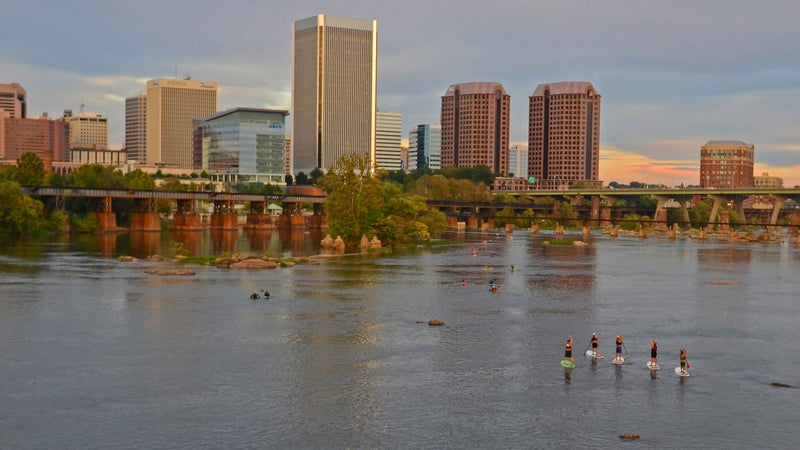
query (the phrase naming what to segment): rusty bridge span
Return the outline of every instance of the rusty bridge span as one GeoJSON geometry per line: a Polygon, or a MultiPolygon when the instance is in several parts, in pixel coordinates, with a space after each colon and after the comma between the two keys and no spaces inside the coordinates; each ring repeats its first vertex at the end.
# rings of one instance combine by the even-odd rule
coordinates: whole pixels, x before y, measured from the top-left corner
{"type": "Polygon", "coordinates": [[[161,231],[161,217],[156,207],[158,199],[174,200],[177,206],[173,216],[172,229],[182,231],[201,230],[207,226],[213,229],[236,229],[240,226],[235,204],[250,203],[244,229],[294,228],[299,227],[323,228],[326,221],[321,209],[325,198],[320,189],[303,187],[278,194],[261,195],[204,191],[173,191],[52,187],[23,187],[23,193],[42,199],[50,210],[64,208],[65,198],[92,198],[94,213],[99,221],[102,230],[118,230],[113,205],[113,199],[133,200],[135,205],[129,229],[140,231],[161,231]],[[212,204],[213,208],[207,225],[201,221],[200,204],[212,204]],[[269,204],[280,204],[282,213],[276,218],[269,213],[269,204]],[[301,214],[302,204],[311,204],[314,212],[310,215],[301,214]]]}

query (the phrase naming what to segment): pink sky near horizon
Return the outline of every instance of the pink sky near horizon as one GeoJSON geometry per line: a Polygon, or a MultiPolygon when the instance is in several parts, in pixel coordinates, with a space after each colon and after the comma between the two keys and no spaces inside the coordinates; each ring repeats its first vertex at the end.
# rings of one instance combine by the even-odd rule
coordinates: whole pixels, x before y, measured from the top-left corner
{"type": "MultiPolygon", "coordinates": [[[[698,155],[696,159],[664,160],[655,159],[649,156],[629,151],[605,147],[601,147],[599,169],[600,177],[606,184],[612,180],[624,184],[636,181],[652,184],[663,184],[671,186],[683,184],[688,185],[699,185],[699,146],[697,151],[698,155]]],[[[793,187],[800,184],[800,165],[775,167],[756,161],[754,165],[754,176],[760,176],[765,172],[772,176],[778,176],[783,178],[784,187],[793,187]]]]}

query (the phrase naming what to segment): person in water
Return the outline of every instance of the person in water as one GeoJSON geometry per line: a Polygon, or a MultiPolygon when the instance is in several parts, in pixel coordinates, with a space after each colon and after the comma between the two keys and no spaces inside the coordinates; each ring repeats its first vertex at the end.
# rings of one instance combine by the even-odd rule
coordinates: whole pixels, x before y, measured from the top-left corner
{"type": "Polygon", "coordinates": [[[265,299],[269,299],[270,298],[270,294],[269,291],[265,290],[262,290],[265,299]]]}
{"type": "Polygon", "coordinates": [[[569,362],[572,357],[572,336],[569,336],[565,344],[565,348],[564,361],[565,361],[569,362]]]}
{"type": "Polygon", "coordinates": [[[259,298],[258,292],[254,290],[251,295],[250,298],[254,300],[259,298]]]}
{"type": "Polygon", "coordinates": [[[594,356],[598,355],[598,351],[599,341],[598,337],[596,333],[592,333],[591,342],[592,351],[592,355],[594,356]]]}
{"type": "Polygon", "coordinates": [[[687,358],[687,352],[685,348],[680,349],[680,366],[681,372],[686,372],[687,365],[687,361],[686,356],[687,358]]]}
{"type": "Polygon", "coordinates": [[[650,349],[651,357],[651,365],[656,366],[657,366],[657,344],[656,340],[652,339],[651,340],[651,351],[650,349]]]}
{"type": "Polygon", "coordinates": [[[621,334],[617,334],[616,337],[616,352],[615,359],[618,360],[618,361],[622,359],[622,353],[623,339],[621,334]]]}

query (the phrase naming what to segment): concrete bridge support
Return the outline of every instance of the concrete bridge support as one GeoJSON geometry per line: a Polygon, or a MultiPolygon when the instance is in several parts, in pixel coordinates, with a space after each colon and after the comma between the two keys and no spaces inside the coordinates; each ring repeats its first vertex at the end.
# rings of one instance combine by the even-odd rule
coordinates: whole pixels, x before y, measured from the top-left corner
{"type": "Polygon", "coordinates": [[[210,222],[210,228],[213,230],[238,230],[238,216],[234,207],[235,205],[233,201],[227,200],[222,200],[220,201],[214,201],[214,211],[211,215],[210,222]]]}
{"type": "Polygon", "coordinates": [[[135,200],[135,210],[132,215],[130,229],[132,231],[161,231],[161,219],[159,213],[157,212],[156,201],[154,198],[135,200]]]}
{"type": "Polygon", "coordinates": [[[610,207],[605,207],[601,209],[601,221],[600,226],[603,228],[609,228],[613,226],[612,222],[611,221],[611,215],[612,211],[610,207]]]}
{"type": "Polygon", "coordinates": [[[325,229],[327,226],[327,217],[328,216],[324,215],[323,209],[321,204],[314,204],[314,210],[313,215],[307,216],[305,218],[305,227],[312,229],[325,229]]]}
{"type": "Polygon", "coordinates": [[[272,218],[268,213],[266,201],[250,201],[250,209],[247,216],[245,225],[242,227],[246,230],[264,230],[276,228],[276,224],[273,222],[272,218]]]}
{"type": "Polygon", "coordinates": [[[175,213],[173,216],[173,222],[170,230],[183,231],[198,231],[203,229],[199,213],[195,211],[195,201],[190,199],[179,199],[177,202],[177,208],[175,213]]]}
{"type": "Polygon", "coordinates": [[[100,231],[113,231],[118,229],[116,222],[116,216],[112,208],[112,201],[111,197],[103,197],[99,210],[94,212],[94,214],[98,220],[100,228],[100,231]]]}

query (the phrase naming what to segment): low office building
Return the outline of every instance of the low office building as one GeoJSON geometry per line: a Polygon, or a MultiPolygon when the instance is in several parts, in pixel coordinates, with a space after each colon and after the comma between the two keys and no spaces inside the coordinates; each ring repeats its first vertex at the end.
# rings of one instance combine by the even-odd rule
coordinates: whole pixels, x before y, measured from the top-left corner
{"type": "Polygon", "coordinates": [[[277,184],[285,182],[285,118],[289,112],[285,110],[275,110],[240,107],[218,113],[205,119],[194,121],[193,160],[201,162],[193,169],[206,171],[212,181],[218,181],[227,183],[256,182],[277,184]]]}

